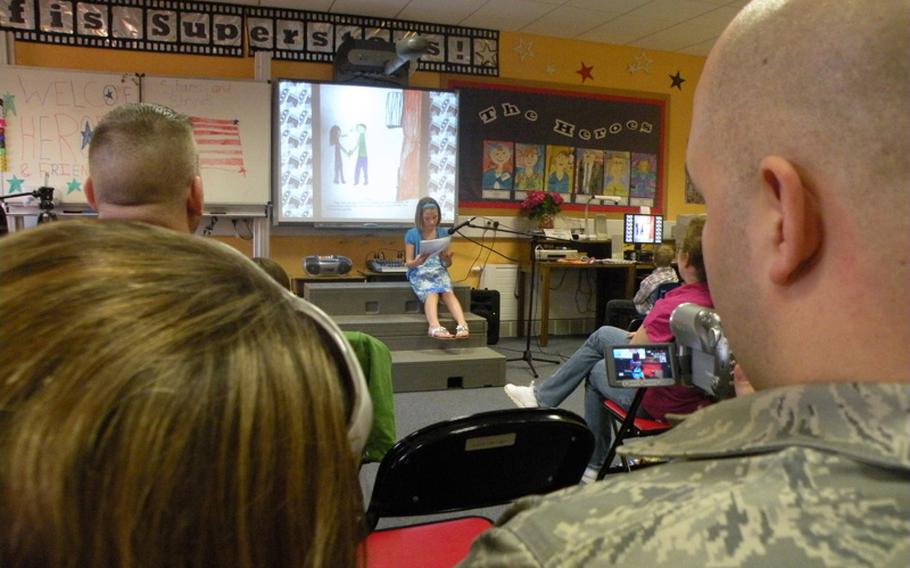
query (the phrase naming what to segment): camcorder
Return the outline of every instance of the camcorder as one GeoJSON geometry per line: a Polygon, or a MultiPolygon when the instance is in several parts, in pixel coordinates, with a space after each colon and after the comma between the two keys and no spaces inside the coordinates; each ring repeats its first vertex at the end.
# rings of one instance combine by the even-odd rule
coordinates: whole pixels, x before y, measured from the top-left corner
{"type": "Polygon", "coordinates": [[[733,367],[735,362],[722,328],[720,317],[714,310],[690,303],[683,303],[671,313],[670,324],[675,340],[671,343],[661,343],[638,345],[615,345],[607,348],[606,361],[608,384],[615,387],[635,388],[679,385],[690,385],[700,389],[716,400],[733,397],[733,367]]]}

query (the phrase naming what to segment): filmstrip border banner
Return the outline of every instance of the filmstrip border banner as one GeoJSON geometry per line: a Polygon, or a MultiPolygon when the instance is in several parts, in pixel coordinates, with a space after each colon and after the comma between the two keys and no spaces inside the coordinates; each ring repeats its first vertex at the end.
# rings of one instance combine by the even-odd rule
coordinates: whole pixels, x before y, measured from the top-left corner
{"type": "Polygon", "coordinates": [[[244,6],[203,2],[186,2],[171,0],[104,0],[82,1],[58,0],[0,0],[0,29],[13,31],[17,40],[64,45],[175,53],[240,57],[244,56],[243,45],[244,6]]]}
{"type": "Polygon", "coordinates": [[[331,63],[338,48],[348,34],[354,39],[373,39],[396,42],[406,37],[418,35],[427,39],[430,46],[428,53],[418,60],[418,70],[486,76],[499,76],[499,32],[495,30],[337,14],[261,7],[246,7],[249,55],[259,51],[271,51],[275,59],[331,63]]]}
{"type": "Polygon", "coordinates": [[[394,42],[413,35],[425,36],[430,46],[429,51],[418,60],[418,70],[484,76],[499,76],[499,32],[495,30],[339,14],[215,3],[172,0],[0,0],[0,30],[11,30],[17,40],[52,44],[161,52],[240,57],[244,55],[244,35],[250,56],[259,51],[270,51],[275,59],[331,63],[338,47],[347,35],[357,39],[378,39],[394,42]]]}

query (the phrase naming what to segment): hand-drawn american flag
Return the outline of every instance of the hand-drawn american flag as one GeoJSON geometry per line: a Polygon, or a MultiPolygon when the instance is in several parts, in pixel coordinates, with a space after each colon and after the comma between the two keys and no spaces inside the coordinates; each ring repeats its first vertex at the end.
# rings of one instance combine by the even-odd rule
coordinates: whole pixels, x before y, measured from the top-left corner
{"type": "Polygon", "coordinates": [[[246,174],[239,127],[239,119],[218,119],[192,116],[190,120],[193,126],[193,133],[199,154],[200,168],[208,168],[235,171],[243,175],[246,174]]]}

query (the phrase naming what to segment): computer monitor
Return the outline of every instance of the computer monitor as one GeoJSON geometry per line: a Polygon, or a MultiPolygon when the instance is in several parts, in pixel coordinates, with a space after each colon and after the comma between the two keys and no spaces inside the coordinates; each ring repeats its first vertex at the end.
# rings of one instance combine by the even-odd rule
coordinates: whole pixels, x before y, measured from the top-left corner
{"type": "Polygon", "coordinates": [[[660,244],[663,240],[663,217],[659,215],[631,214],[625,214],[624,243],[640,245],[643,244],[660,244]]]}

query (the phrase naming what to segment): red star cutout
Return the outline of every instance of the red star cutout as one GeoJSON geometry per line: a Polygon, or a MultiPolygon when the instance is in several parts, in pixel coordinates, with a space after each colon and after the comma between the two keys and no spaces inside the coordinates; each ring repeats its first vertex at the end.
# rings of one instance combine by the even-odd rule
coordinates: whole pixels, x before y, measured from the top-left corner
{"type": "Polygon", "coordinates": [[[592,73],[594,66],[587,66],[581,61],[581,68],[575,72],[581,76],[582,84],[588,79],[594,80],[592,73]]]}

